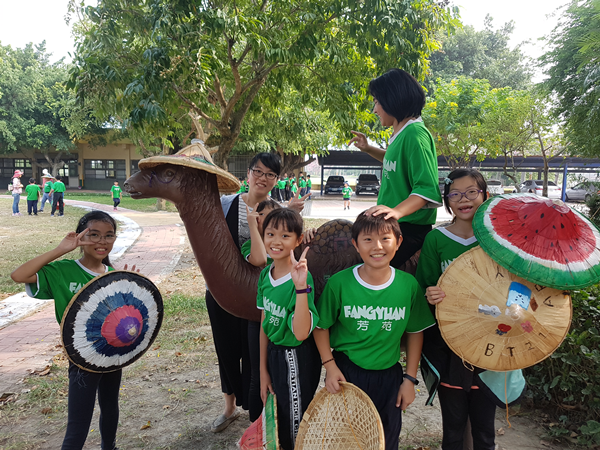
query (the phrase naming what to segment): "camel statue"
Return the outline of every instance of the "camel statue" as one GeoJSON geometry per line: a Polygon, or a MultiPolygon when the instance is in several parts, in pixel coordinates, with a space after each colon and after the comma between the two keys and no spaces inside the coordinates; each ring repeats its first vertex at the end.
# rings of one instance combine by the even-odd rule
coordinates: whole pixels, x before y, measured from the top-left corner
{"type": "MultiPolygon", "coordinates": [[[[227,226],[220,202],[219,191],[236,191],[240,183],[233,175],[214,165],[208,151],[198,142],[185,148],[175,155],[146,158],[139,163],[140,171],[130,177],[124,184],[124,188],[134,199],[149,198],[160,198],[172,202],[177,208],[184,224],[196,259],[209,289],[220,306],[235,316],[255,321],[260,321],[260,312],[256,307],[257,285],[261,269],[246,262],[235,244],[227,226]]],[[[328,278],[339,271],[363,262],[351,242],[351,222],[340,218],[326,223],[318,229],[307,254],[308,267],[315,281],[315,300],[320,295],[328,278]]],[[[304,249],[302,245],[296,251],[298,257],[304,249]]],[[[410,265],[414,269],[415,261],[411,260],[410,265]]]]}

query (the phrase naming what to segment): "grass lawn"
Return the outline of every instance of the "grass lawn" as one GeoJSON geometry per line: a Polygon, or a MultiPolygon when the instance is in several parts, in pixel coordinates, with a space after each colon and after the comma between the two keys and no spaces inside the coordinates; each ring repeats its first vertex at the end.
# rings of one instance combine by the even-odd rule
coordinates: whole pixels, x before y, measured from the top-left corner
{"type": "MultiPolygon", "coordinates": [[[[65,206],[65,215],[61,217],[51,217],[47,203],[44,213],[38,213],[38,216],[28,216],[26,200],[21,196],[20,209],[22,216],[12,217],[12,199],[0,199],[0,299],[5,298],[9,294],[13,294],[24,290],[23,285],[14,283],[10,278],[10,273],[21,264],[39,255],[56,247],[67,233],[76,229],[77,223],[84,211],[79,208],[65,206]]],[[[72,252],[67,258],[75,259],[79,257],[79,252],[72,252]]]]}
{"type": "MultiPolygon", "coordinates": [[[[69,200],[73,200],[93,202],[113,206],[112,194],[108,193],[81,193],[76,191],[72,192],[67,191],[65,194],[65,199],[69,200]]],[[[150,212],[157,211],[157,199],[144,199],[134,200],[129,196],[124,194],[119,206],[125,208],[145,212],[150,212]]],[[[173,204],[169,202],[166,202],[167,211],[173,212],[177,212],[177,210],[173,204]]]]}

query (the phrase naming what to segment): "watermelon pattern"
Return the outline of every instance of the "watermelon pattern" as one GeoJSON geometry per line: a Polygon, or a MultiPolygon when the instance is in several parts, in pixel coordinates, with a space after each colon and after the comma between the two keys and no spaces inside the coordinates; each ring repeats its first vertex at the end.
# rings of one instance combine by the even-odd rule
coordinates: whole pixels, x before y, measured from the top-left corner
{"type": "Polygon", "coordinates": [[[268,450],[279,450],[278,436],[277,415],[276,398],[275,394],[267,393],[267,401],[263,409],[261,416],[255,421],[251,425],[244,433],[238,442],[237,447],[242,450],[251,450],[255,449],[268,450]]]}
{"type": "Polygon", "coordinates": [[[496,262],[511,272],[533,283],[558,289],[570,289],[587,287],[600,281],[600,232],[587,218],[570,208],[559,200],[552,200],[531,194],[509,194],[493,197],[480,206],[473,219],[474,233],[484,251],[496,262]]]}

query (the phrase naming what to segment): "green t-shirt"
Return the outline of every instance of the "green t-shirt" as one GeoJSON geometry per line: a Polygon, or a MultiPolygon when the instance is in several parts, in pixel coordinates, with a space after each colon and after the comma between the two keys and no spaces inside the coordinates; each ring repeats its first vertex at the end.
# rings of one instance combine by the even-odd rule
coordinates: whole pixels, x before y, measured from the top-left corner
{"type": "Polygon", "coordinates": [[[350,187],[344,187],[342,190],[342,194],[344,199],[349,199],[351,196],[353,191],[352,190],[350,187]]]}
{"type": "Polygon", "coordinates": [[[38,194],[41,190],[39,186],[35,184],[30,184],[26,186],[25,190],[27,194],[27,200],[31,201],[34,200],[38,200],[38,194]]]}
{"type": "Polygon", "coordinates": [[[46,193],[50,193],[53,187],[53,183],[51,181],[47,181],[44,185],[44,192],[46,193]]]}
{"type": "Polygon", "coordinates": [[[306,186],[306,182],[305,180],[301,178],[299,182],[299,187],[301,188],[305,188],[306,186]]]}
{"type": "Polygon", "coordinates": [[[399,221],[422,225],[435,224],[436,218],[436,208],[440,206],[442,201],[438,181],[438,170],[436,150],[433,138],[421,120],[409,124],[398,134],[386,150],[383,162],[383,168],[380,191],[378,196],[377,203],[393,208],[405,200],[411,195],[416,195],[425,199],[429,202],[425,207],[406,217],[402,217],[399,221]]]}
{"type": "Polygon", "coordinates": [[[244,180],[241,184],[240,189],[236,192],[239,193],[243,193],[247,192],[248,188],[248,184],[246,180],[244,180]]]}
{"type": "Polygon", "coordinates": [[[291,190],[292,193],[295,194],[297,194],[295,193],[299,190],[298,189],[297,185],[292,185],[291,190]]]}
{"type": "MultiPolygon", "coordinates": [[[[295,347],[301,344],[293,334],[292,323],[296,302],[295,286],[290,274],[273,281],[271,274],[271,267],[269,264],[261,273],[258,284],[257,301],[257,307],[263,311],[265,316],[262,326],[268,338],[273,344],[290,347],[295,347]]],[[[319,316],[315,307],[314,291],[307,294],[308,304],[312,319],[311,332],[319,321],[319,316]]],[[[308,272],[307,283],[314,287],[313,277],[308,272]]]]}
{"type": "Polygon", "coordinates": [[[438,280],[442,274],[454,259],[470,249],[479,245],[475,237],[467,239],[460,238],[449,231],[445,228],[438,227],[427,234],[422,247],[417,268],[416,277],[419,283],[424,290],[428,287],[437,285],[438,280]]]}
{"type": "Polygon", "coordinates": [[[391,277],[385,284],[377,286],[370,285],[360,278],[358,271],[360,264],[337,273],[329,279],[317,304],[317,310],[319,314],[319,328],[330,330],[330,343],[332,348],[347,355],[352,362],[367,370],[384,370],[396,364],[400,358],[400,341],[404,332],[416,333],[436,324],[422,291],[415,278],[411,275],[393,268],[391,277]]]}
{"type": "MultiPolygon", "coordinates": [[[[31,297],[41,299],[54,299],[55,305],[55,313],[57,321],[60,324],[65,310],[74,295],[87,283],[99,275],[101,275],[90,271],[86,268],[78,261],[63,259],[65,260],[55,261],[43,266],[37,274],[37,284],[26,284],[26,293],[31,297]]],[[[112,267],[106,267],[106,272],[114,270],[112,267]]]]}
{"type": "Polygon", "coordinates": [[[66,188],[63,182],[61,181],[56,181],[53,186],[54,192],[60,193],[65,192],[66,188]]]}
{"type": "Polygon", "coordinates": [[[312,188],[312,183],[311,179],[307,179],[306,184],[306,185],[308,188],[312,188]]]}
{"type": "Polygon", "coordinates": [[[284,180],[279,180],[277,183],[277,188],[280,189],[284,189],[286,184],[284,180]]]}
{"type": "MultiPolygon", "coordinates": [[[[249,239],[242,245],[241,250],[242,255],[247,262],[251,251],[251,240],[249,239]]],[[[268,255],[267,256],[267,265],[271,264],[273,262],[272,258],[268,255]]]]}
{"type": "Polygon", "coordinates": [[[120,198],[122,190],[120,186],[117,186],[113,185],[110,190],[112,193],[112,197],[115,198],[120,198]]]}
{"type": "Polygon", "coordinates": [[[290,186],[290,181],[289,177],[285,177],[287,178],[284,178],[285,186],[286,188],[290,186]]]}

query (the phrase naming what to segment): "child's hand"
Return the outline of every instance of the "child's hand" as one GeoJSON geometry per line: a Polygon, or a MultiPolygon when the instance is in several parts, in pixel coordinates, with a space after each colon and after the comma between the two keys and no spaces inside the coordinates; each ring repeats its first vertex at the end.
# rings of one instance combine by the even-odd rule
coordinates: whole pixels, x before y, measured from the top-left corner
{"type": "Polygon", "coordinates": [[[328,391],[332,394],[338,393],[340,391],[340,387],[339,382],[347,382],[344,376],[338,367],[334,360],[333,361],[327,365],[330,366],[326,368],[326,374],[325,385],[328,391]]]}
{"type": "Polygon", "coordinates": [[[361,133],[362,132],[351,131],[351,133],[355,136],[349,141],[348,146],[352,145],[352,144],[360,150],[363,151],[369,146],[368,141],[365,134],[361,133]]]}
{"type": "Polygon", "coordinates": [[[385,220],[392,218],[397,221],[402,217],[401,213],[394,209],[384,205],[377,205],[372,207],[371,207],[365,211],[365,215],[377,216],[381,214],[385,214],[384,219],[385,220]]]}
{"type": "Polygon", "coordinates": [[[292,264],[291,275],[293,281],[296,289],[305,289],[307,286],[307,279],[308,271],[307,264],[306,255],[310,247],[306,247],[303,252],[299,260],[297,262],[295,259],[293,250],[290,250],[290,256],[292,264]]]}
{"type": "Polygon", "coordinates": [[[261,371],[260,376],[260,393],[263,405],[266,405],[267,398],[269,392],[274,395],[274,391],[272,385],[271,378],[268,371],[261,371]]]}
{"type": "Polygon", "coordinates": [[[290,200],[287,207],[297,211],[299,213],[303,210],[304,206],[304,202],[307,197],[311,195],[310,193],[307,194],[300,198],[300,188],[296,193],[290,200]]]}
{"type": "Polygon", "coordinates": [[[445,293],[440,287],[436,286],[431,286],[426,289],[426,297],[429,304],[434,305],[438,304],[439,303],[443,300],[445,296],[445,293]]]}
{"type": "Polygon", "coordinates": [[[257,213],[258,202],[254,207],[252,211],[252,213],[249,209],[247,205],[246,204],[247,215],[247,219],[249,227],[254,227],[258,229],[259,217],[260,217],[258,211],[257,213]]]}
{"type": "MultiPolygon", "coordinates": [[[[130,271],[140,273],[140,268],[139,270],[138,268],[136,272],[136,265],[135,264],[131,267],[130,271]]],[[[129,265],[125,264],[123,270],[128,270],[128,266],[129,265]]]]}
{"type": "Polygon", "coordinates": [[[57,247],[59,250],[65,254],[70,252],[74,250],[80,246],[90,245],[94,245],[95,243],[89,240],[83,240],[85,236],[88,232],[90,228],[87,228],[78,234],[75,232],[69,232],[63,240],[59,244],[57,247]]]}
{"type": "Polygon", "coordinates": [[[404,412],[410,404],[415,400],[415,386],[409,379],[404,379],[400,387],[396,403],[396,407],[400,407],[404,412]]]}
{"type": "Polygon", "coordinates": [[[305,244],[309,244],[314,238],[315,234],[316,234],[317,228],[310,228],[305,231],[303,237],[303,241],[301,241],[305,244]]]}

